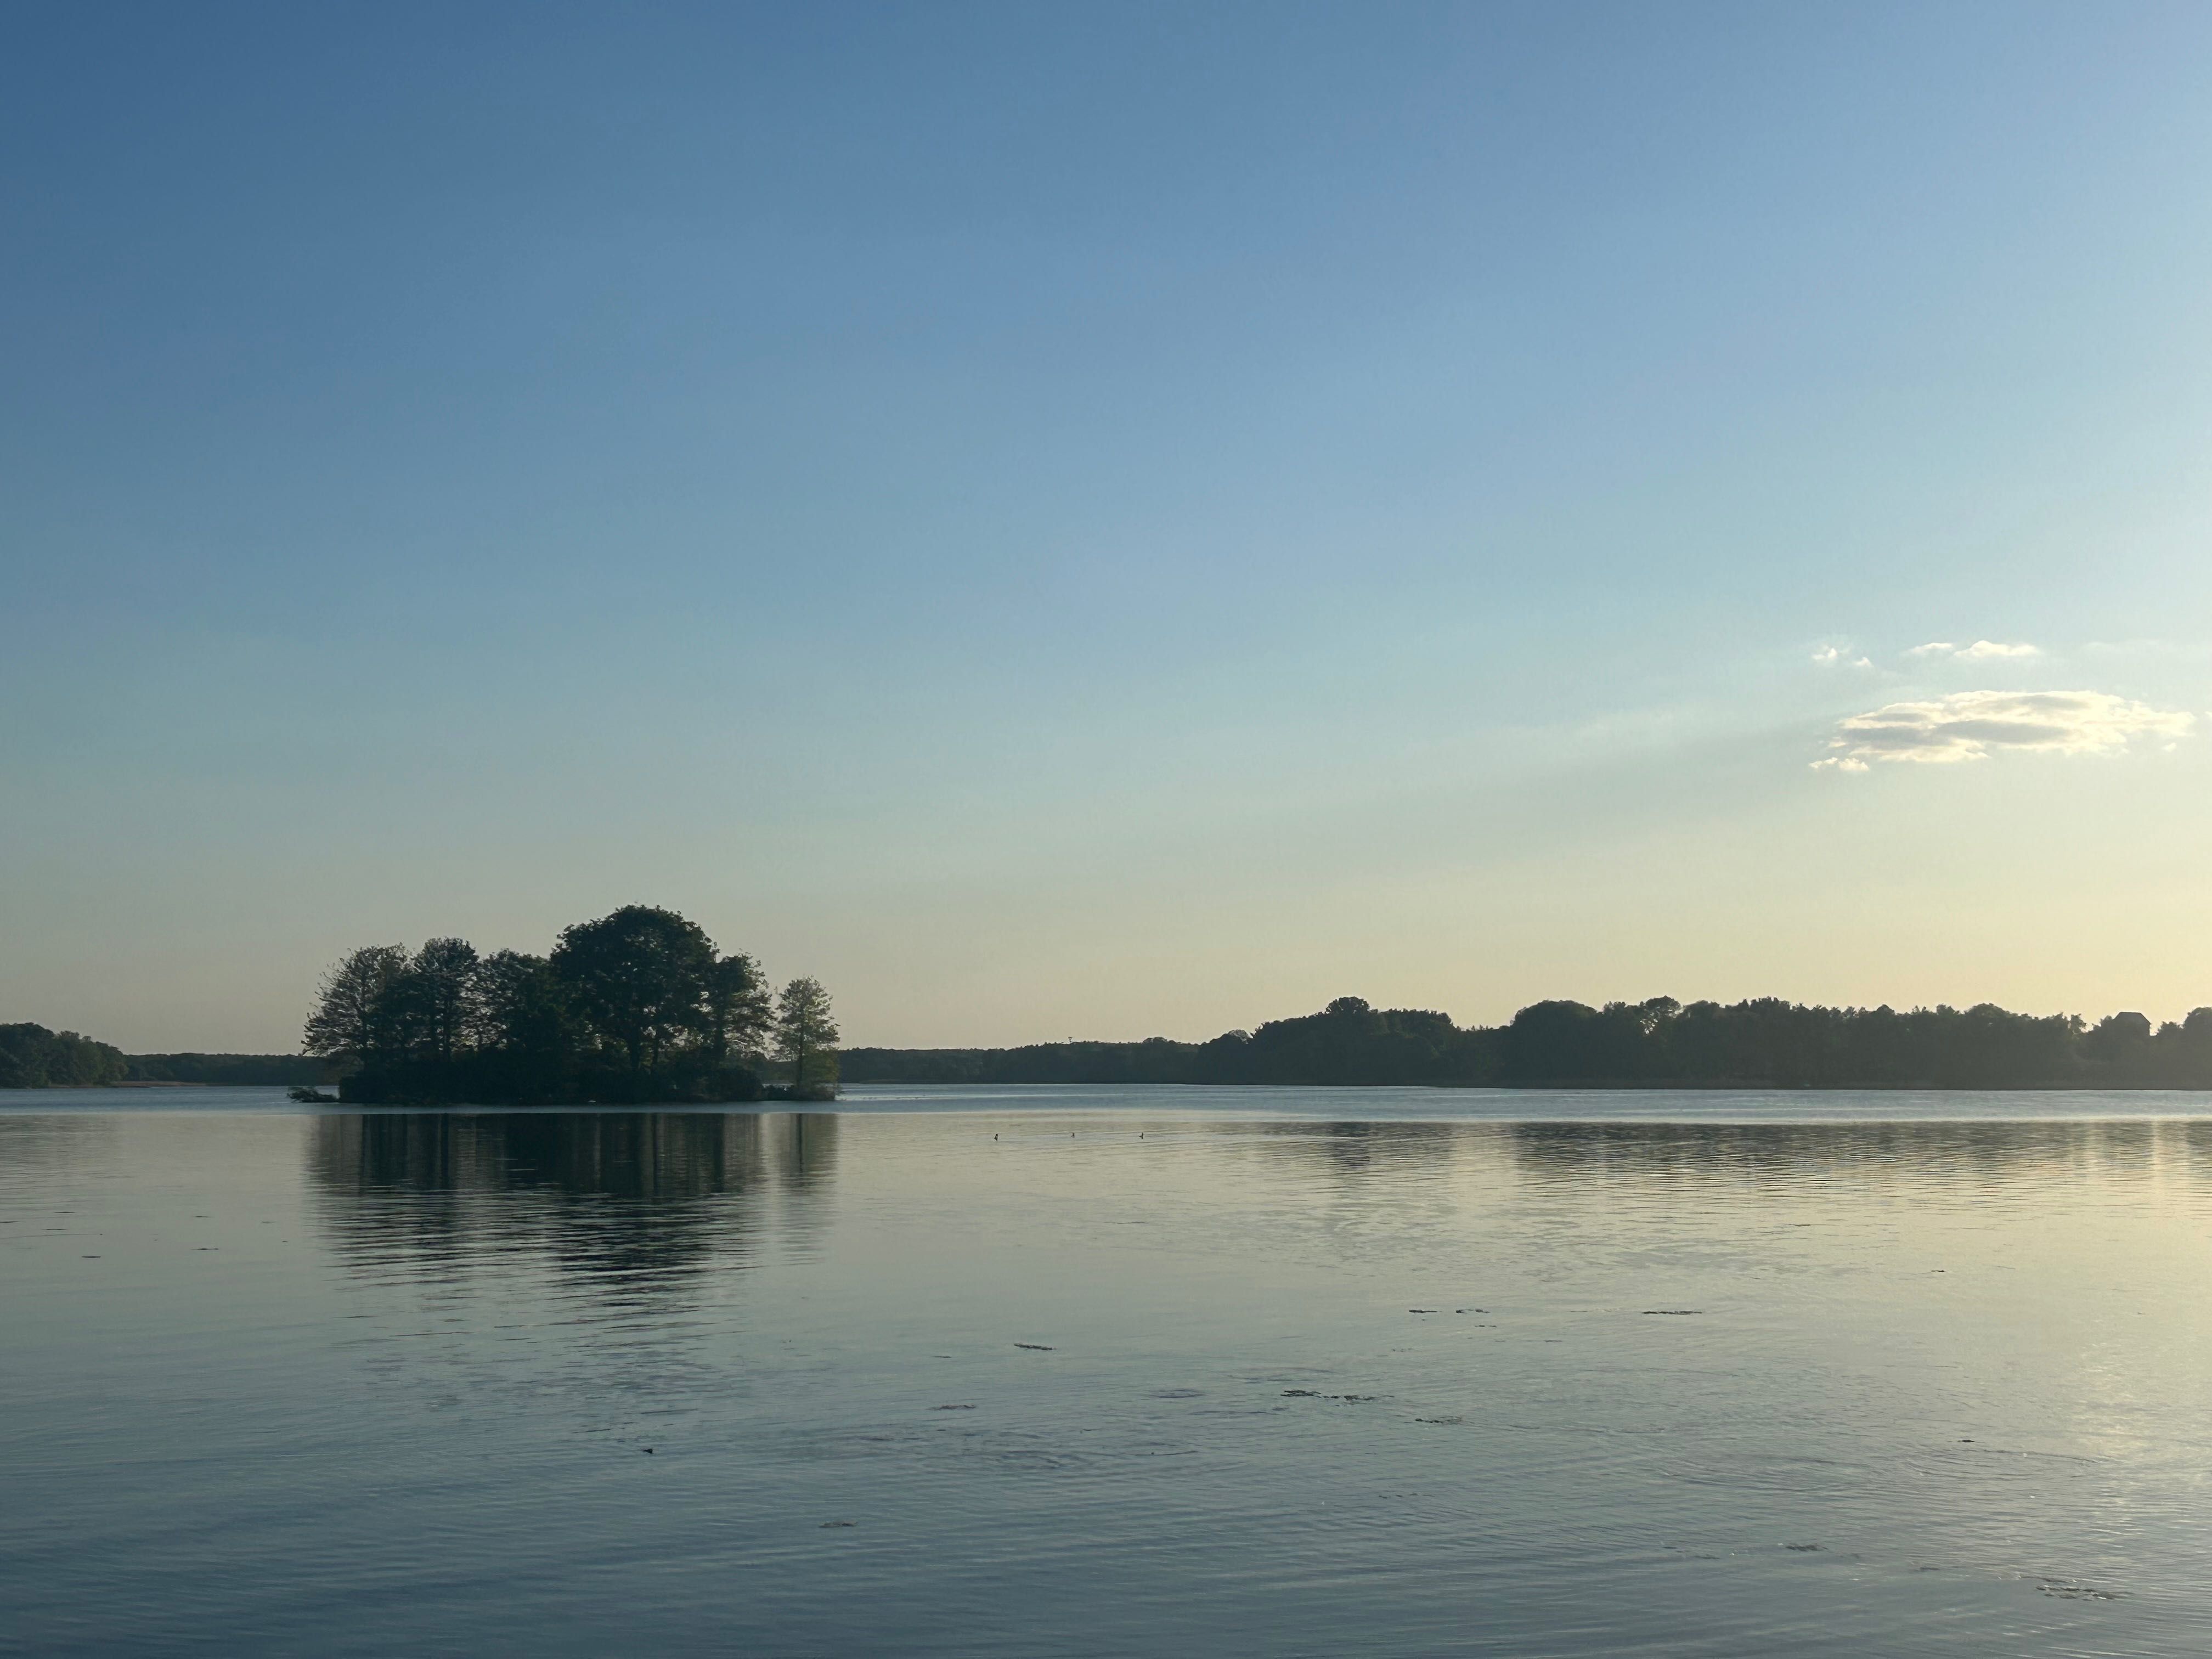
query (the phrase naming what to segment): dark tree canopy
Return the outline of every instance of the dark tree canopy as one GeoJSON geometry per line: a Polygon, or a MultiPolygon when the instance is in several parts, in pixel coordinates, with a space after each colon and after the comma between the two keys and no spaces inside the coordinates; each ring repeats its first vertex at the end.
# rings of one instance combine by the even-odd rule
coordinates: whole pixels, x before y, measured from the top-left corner
{"type": "Polygon", "coordinates": [[[830,996],[817,980],[799,977],[787,983],[776,1000],[774,1030],[778,1055],[790,1066],[793,1091],[804,1098],[827,1098],[834,1096],[838,1073],[835,1048],[839,1034],[832,1018],[830,996]]]}
{"type": "Polygon", "coordinates": [[[738,954],[722,957],[712,968],[708,984],[706,1018],[707,1048],[718,1062],[757,1044],[761,1033],[769,1029],[771,1017],[770,995],[766,980],[756,962],[749,955],[738,954]]]}
{"type": "MultiPolygon", "coordinates": [[[[697,925],[668,909],[632,905],[564,930],[548,957],[504,950],[484,957],[463,939],[434,939],[411,954],[398,946],[370,946],[350,953],[327,974],[306,1029],[307,1050],[342,1065],[341,1096],[355,1101],[524,1103],[759,1099],[772,1015],[765,980],[750,955],[723,955],[697,925]]],[[[834,1091],[834,1028],[817,1033],[792,1090],[823,1098],[834,1091]]]]}
{"type": "Polygon", "coordinates": [[[71,1031],[55,1031],[34,1023],[0,1024],[0,1088],[37,1088],[112,1084],[125,1079],[130,1062],[119,1049],[71,1031]]]}
{"type": "Polygon", "coordinates": [[[401,1045],[440,1064],[449,1065],[467,1048],[475,1026],[476,978],[479,960],[475,948],[465,940],[456,938],[431,939],[399,969],[386,994],[389,1016],[397,1022],[396,1039],[401,1045]]]}
{"type": "Polygon", "coordinates": [[[567,990],[572,1005],[588,1026],[623,1050],[633,1072],[642,1073],[658,1066],[664,1054],[690,1034],[706,1029],[716,959],[715,947],[697,925],[667,909],[629,905],[597,921],[573,926],[563,931],[550,959],[553,972],[567,990]]]}
{"type": "Polygon", "coordinates": [[[303,1037],[304,1053],[358,1066],[367,1055],[387,1045],[380,1025],[391,1016],[386,1000],[393,983],[408,965],[408,954],[403,945],[369,945],[352,951],[323,975],[316,1008],[308,1018],[303,1037]]]}

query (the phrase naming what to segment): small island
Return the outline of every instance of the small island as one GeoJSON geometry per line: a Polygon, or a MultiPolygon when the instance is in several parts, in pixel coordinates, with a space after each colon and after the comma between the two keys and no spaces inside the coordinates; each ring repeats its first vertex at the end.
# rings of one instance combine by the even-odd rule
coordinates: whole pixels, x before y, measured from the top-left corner
{"type": "Polygon", "coordinates": [[[368,945],[350,951],[325,975],[302,1048],[337,1071],[339,1099],[362,1104],[576,1104],[833,1100],[838,1091],[837,1032],[828,994],[816,979],[795,978],[774,993],[752,956],[722,952],[696,923],[666,908],[633,905],[565,929],[547,957],[503,950],[484,956],[462,938],[433,938],[412,953],[401,945],[368,945]]]}

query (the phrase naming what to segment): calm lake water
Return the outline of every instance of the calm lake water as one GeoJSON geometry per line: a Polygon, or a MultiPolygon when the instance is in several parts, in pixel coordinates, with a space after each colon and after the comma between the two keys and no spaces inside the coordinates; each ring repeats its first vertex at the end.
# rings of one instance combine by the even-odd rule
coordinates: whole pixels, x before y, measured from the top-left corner
{"type": "Polygon", "coordinates": [[[2212,1119],[2203,1096],[1449,1095],[1398,1091],[874,1090],[823,1113],[303,1113],[262,1090],[0,1095],[0,1650],[44,1655],[2201,1655],[2212,1645],[2212,1119]]]}

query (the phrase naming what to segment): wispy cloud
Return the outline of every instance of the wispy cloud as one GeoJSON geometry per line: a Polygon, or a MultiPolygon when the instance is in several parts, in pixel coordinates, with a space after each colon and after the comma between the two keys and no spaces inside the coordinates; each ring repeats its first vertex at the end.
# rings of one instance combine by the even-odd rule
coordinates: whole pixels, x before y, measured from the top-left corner
{"type": "Polygon", "coordinates": [[[1843,665],[1863,668],[1873,667],[1870,659],[1863,654],[1852,657],[1844,647],[1832,644],[1826,644],[1812,652],[1811,660],[1818,665],[1826,666],[1843,665]]]}
{"type": "Polygon", "coordinates": [[[2191,732],[2196,717],[2096,691],[2020,692],[1982,690],[1960,693],[1929,701],[1899,702],[1839,721],[1826,757],[1813,763],[1818,769],[1864,772],[1874,761],[1948,763],[1983,759],[1999,750],[2019,750],[2076,755],[2114,754],[2138,738],[2179,739],[2191,732]]]}
{"type": "Polygon", "coordinates": [[[1932,641],[1909,649],[1903,654],[1914,659],[1937,659],[1971,662],[2030,658],[2042,654],[2038,647],[2031,644],[1999,642],[1984,639],[1964,645],[1948,641],[1932,641]]]}

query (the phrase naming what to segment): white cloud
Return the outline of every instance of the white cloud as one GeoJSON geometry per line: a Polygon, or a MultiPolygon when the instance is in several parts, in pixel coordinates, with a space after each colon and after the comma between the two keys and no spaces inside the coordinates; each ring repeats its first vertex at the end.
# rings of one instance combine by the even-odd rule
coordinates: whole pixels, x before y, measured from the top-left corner
{"type": "Polygon", "coordinates": [[[1832,644],[1820,646],[1813,652],[1811,660],[1816,665],[1823,666],[1845,665],[1860,668],[1869,668],[1873,666],[1870,659],[1863,655],[1854,657],[1847,656],[1844,648],[1832,644]]]}
{"type": "Polygon", "coordinates": [[[1973,662],[2034,657],[2041,654],[2039,648],[2032,644],[1997,642],[1984,639],[1964,646],[1948,641],[1933,641],[1908,649],[1904,654],[1910,658],[1945,659],[1973,662]]]}
{"type": "Polygon", "coordinates": [[[2106,693],[2089,691],[2016,692],[1983,690],[1960,693],[1930,701],[1898,702],[1841,720],[1829,744],[1830,756],[1814,763],[1817,769],[1864,772],[1871,762],[1955,763],[1983,759],[2000,750],[2024,750],[2075,755],[2113,754],[2139,738],[2179,739],[2192,730],[2194,715],[2157,708],[2106,693]]]}

